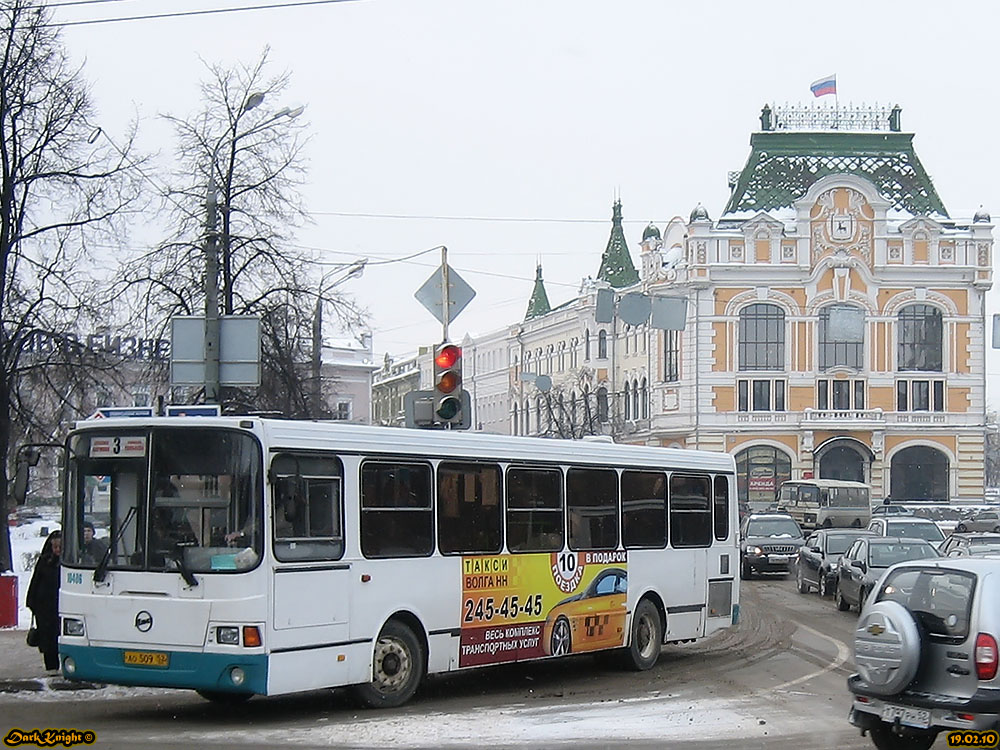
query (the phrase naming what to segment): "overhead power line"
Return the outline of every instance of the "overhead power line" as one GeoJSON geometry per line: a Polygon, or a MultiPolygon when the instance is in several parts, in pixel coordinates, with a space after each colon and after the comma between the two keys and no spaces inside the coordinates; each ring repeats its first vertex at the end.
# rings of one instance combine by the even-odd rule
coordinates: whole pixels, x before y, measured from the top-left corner
{"type": "MultiPolygon", "coordinates": [[[[346,2],[355,2],[359,0],[298,0],[291,2],[221,8],[163,13],[82,20],[78,21],[53,22],[39,25],[45,27],[66,27],[132,21],[221,14],[248,11],[267,10],[306,6],[323,5],[346,2]]],[[[87,0],[78,0],[81,4],[87,0]]],[[[64,4],[69,5],[74,3],[69,2],[64,4]]],[[[94,2],[99,0],[88,0],[94,2]]]]}
{"type": "MultiPolygon", "coordinates": [[[[512,223],[553,223],[576,224],[598,224],[607,225],[611,223],[609,219],[584,219],[541,217],[499,217],[405,214],[391,214],[321,211],[311,211],[310,214],[316,216],[329,216],[354,218],[390,219],[413,220],[429,220],[512,223]]],[[[641,220],[625,220],[621,223],[644,224],[648,222],[641,220]]]]}

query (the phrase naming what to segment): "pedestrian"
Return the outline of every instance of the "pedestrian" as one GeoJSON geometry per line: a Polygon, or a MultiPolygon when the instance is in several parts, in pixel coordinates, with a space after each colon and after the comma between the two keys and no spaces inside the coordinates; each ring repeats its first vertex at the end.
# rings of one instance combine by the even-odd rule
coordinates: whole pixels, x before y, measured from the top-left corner
{"type": "Polygon", "coordinates": [[[94,525],[88,521],[83,522],[83,542],[81,546],[81,561],[85,564],[96,564],[101,562],[108,547],[103,540],[95,538],[95,532],[94,525]]]}
{"type": "Polygon", "coordinates": [[[54,531],[47,538],[34,568],[26,597],[26,604],[33,614],[38,638],[38,649],[44,657],[45,670],[59,670],[58,642],[59,626],[58,606],[60,577],[61,531],[54,531]]]}

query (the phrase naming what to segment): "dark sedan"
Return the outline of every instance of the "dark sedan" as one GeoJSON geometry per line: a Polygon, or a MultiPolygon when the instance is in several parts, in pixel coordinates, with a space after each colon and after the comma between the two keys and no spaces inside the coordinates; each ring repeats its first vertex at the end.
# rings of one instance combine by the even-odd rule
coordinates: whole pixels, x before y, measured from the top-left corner
{"type": "Polygon", "coordinates": [[[875,536],[873,532],[855,529],[844,529],[837,528],[818,530],[810,535],[798,552],[796,577],[798,592],[807,593],[815,587],[821,596],[832,596],[836,588],[837,564],[840,557],[858,537],[875,536]]]}
{"type": "Polygon", "coordinates": [[[887,568],[896,563],[905,561],[939,557],[940,554],[934,546],[925,540],[899,537],[866,537],[857,539],[840,559],[838,566],[837,588],[835,595],[838,609],[845,612],[855,605],[860,610],[869,593],[887,568]]]}
{"type": "Polygon", "coordinates": [[[740,532],[741,544],[741,577],[747,579],[756,573],[775,572],[787,574],[804,539],[801,529],[792,517],[784,513],[754,513],[747,516],[742,523],[740,532]]]}

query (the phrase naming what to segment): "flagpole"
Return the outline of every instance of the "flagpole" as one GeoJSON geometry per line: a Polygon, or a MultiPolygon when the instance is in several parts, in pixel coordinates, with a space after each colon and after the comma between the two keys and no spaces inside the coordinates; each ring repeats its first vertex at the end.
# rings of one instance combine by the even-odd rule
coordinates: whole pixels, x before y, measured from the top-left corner
{"type": "Polygon", "coordinates": [[[834,84],[835,106],[835,116],[834,120],[836,128],[839,130],[839,95],[837,87],[836,75],[834,75],[834,84]]]}

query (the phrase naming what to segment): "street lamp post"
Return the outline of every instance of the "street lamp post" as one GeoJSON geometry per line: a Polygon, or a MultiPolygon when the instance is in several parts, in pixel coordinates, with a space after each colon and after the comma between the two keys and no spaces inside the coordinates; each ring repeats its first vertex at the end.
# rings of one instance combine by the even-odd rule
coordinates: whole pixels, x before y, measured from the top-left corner
{"type": "MultiPolygon", "coordinates": [[[[312,381],[312,405],[311,410],[314,418],[318,418],[322,396],[322,386],[321,382],[322,370],[322,308],[323,298],[321,293],[317,298],[313,322],[311,371],[312,381]]],[[[332,283],[327,289],[331,289],[351,279],[359,277],[363,274],[368,259],[362,259],[348,265],[343,276],[332,283]]]]}
{"type": "MultiPolygon", "coordinates": [[[[218,187],[215,175],[219,150],[228,136],[230,144],[228,167],[225,174],[227,199],[230,194],[236,154],[236,145],[239,140],[259,132],[282,118],[294,119],[304,112],[304,106],[292,108],[286,107],[243,133],[237,133],[238,118],[233,123],[231,132],[219,138],[212,151],[206,201],[206,232],[204,244],[205,267],[204,271],[205,321],[204,357],[205,363],[204,403],[221,403],[220,367],[219,263],[218,196],[218,187]]],[[[231,268],[230,207],[228,203],[223,208],[222,255],[226,314],[232,314],[233,310],[231,268]]],[[[264,100],[264,93],[254,91],[247,98],[240,112],[241,116],[258,105],[264,100]]]]}

